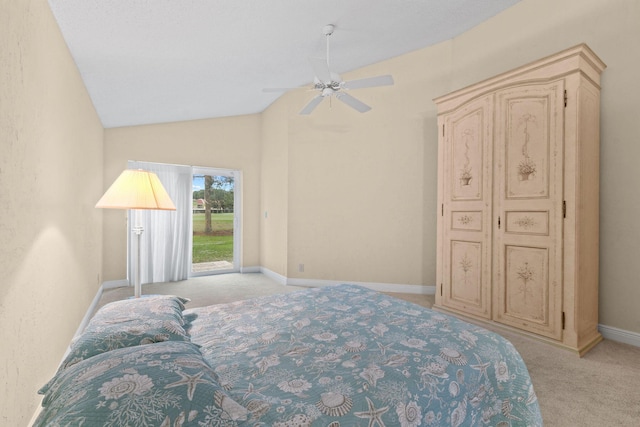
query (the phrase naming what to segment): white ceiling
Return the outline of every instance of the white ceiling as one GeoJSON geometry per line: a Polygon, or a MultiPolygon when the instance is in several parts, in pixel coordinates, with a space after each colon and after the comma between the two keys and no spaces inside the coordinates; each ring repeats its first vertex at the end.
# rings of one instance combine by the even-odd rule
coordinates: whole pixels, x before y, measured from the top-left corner
{"type": "Polygon", "coordinates": [[[336,25],[330,40],[331,71],[342,73],[450,39],[513,5],[521,0],[48,0],[102,122],[105,128],[257,113],[269,106],[280,94],[263,92],[262,88],[312,85],[313,72],[307,58],[325,56],[326,41],[321,29],[328,24],[336,25]]]}

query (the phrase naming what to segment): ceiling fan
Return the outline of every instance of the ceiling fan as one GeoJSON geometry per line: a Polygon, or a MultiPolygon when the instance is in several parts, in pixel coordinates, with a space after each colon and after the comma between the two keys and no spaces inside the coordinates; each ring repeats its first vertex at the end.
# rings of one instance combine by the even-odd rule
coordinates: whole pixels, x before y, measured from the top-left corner
{"type": "MultiPolygon", "coordinates": [[[[391,75],[387,75],[358,79],[344,82],[338,74],[330,71],[329,64],[329,38],[333,33],[335,27],[330,24],[323,27],[323,33],[326,37],[327,45],[327,50],[326,58],[309,58],[314,72],[314,86],[310,89],[319,92],[300,112],[301,115],[308,115],[321,103],[324,98],[330,98],[333,96],[347,105],[362,113],[369,111],[372,108],[346,92],[353,89],[367,88],[381,86],[393,85],[394,81],[391,75]]],[[[301,88],[268,88],[262,90],[265,92],[282,92],[301,88]]]]}

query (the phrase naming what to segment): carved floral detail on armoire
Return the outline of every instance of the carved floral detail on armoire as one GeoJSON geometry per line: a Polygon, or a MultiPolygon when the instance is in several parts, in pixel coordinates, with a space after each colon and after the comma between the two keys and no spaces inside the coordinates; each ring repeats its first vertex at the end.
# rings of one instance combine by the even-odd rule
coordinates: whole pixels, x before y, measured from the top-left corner
{"type": "Polygon", "coordinates": [[[522,158],[522,159],[518,165],[518,173],[520,180],[524,181],[535,178],[536,169],[536,165],[529,155],[528,148],[531,135],[528,130],[529,124],[534,125],[536,124],[536,116],[528,113],[521,115],[518,121],[523,127],[522,158]]]}
{"type": "Polygon", "coordinates": [[[464,151],[465,162],[462,168],[460,176],[461,185],[466,186],[470,185],[470,182],[473,177],[471,170],[469,154],[469,145],[474,139],[474,134],[473,129],[466,129],[461,133],[463,134],[465,150],[464,151]]]}
{"type": "Polygon", "coordinates": [[[435,99],[438,110],[438,181],[437,286],[435,308],[517,331],[573,351],[582,355],[603,339],[598,331],[599,119],[600,93],[600,75],[606,66],[587,45],[582,44],[435,99]]]}

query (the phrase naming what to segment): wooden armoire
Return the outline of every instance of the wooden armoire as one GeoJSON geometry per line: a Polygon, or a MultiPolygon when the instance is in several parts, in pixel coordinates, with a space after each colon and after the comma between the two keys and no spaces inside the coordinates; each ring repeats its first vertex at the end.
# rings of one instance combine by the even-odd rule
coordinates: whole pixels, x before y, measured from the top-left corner
{"type": "Polygon", "coordinates": [[[476,84],[435,99],[438,110],[438,169],[437,288],[434,308],[519,331],[582,354],[602,340],[598,327],[599,195],[599,134],[600,76],[606,65],[586,45],[582,44],[476,84]]]}

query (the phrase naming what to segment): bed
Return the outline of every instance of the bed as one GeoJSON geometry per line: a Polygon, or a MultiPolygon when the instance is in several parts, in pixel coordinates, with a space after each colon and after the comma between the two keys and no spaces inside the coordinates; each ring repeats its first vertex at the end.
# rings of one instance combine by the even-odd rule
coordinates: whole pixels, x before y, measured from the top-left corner
{"type": "Polygon", "coordinates": [[[184,310],[185,300],[168,295],[110,303],[96,314],[83,334],[71,344],[71,351],[54,377],[40,391],[43,396],[43,409],[35,425],[238,426],[313,426],[330,427],[363,426],[542,426],[542,420],[537,399],[525,364],[512,344],[493,332],[440,313],[359,286],[339,285],[184,310]]]}

